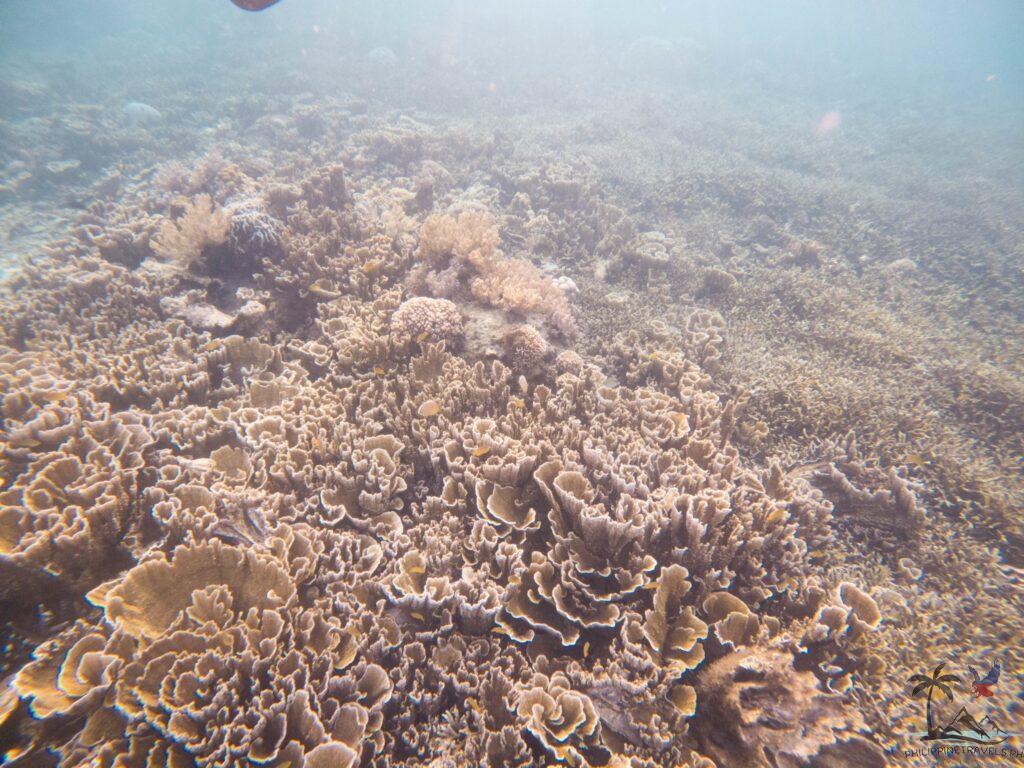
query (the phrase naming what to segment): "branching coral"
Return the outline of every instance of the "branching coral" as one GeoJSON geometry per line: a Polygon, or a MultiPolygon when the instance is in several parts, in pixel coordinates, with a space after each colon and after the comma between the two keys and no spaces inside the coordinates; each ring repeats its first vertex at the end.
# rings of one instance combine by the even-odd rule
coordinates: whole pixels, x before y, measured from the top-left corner
{"type": "Polygon", "coordinates": [[[485,303],[518,314],[540,313],[563,335],[570,336],[576,331],[565,293],[546,277],[527,259],[505,259],[492,261],[478,271],[483,273],[471,281],[472,296],[485,303]]]}
{"type": "Polygon", "coordinates": [[[231,217],[221,208],[213,203],[209,195],[203,193],[186,202],[177,218],[166,219],[152,241],[153,252],[166,261],[177,264],[186,269],[194,268],[199,265],[208,249],[226,243],[231,227],[231,217]]]}
{"type": "Polygon", "coordinates": [[[537,314],[548,322],[561,334],[569,336],[576,331],[566,294],[526,259],[505,257],[498,248],[500,237],[496,223],[489,214],[476,210],[466,210],[456,216],[437,214],[428,216],[421,227],[417,254],[431,267],[414,276],[416,282],[432,294],[452,298],[465,293],[466,284],[470,289],[470,296],[483,303],[519,315],[537,314]]]}
{"type": "Polygon", "coordinates": [[[455,216],[435,214],[427,217],[420,228],[418,255],[436,265],[442,265],[452,256],[478,270],[482,270],[495,255],[500,243],[500,238],[495,220],[491,215],[479,210],[466,210],[455,216]]]}

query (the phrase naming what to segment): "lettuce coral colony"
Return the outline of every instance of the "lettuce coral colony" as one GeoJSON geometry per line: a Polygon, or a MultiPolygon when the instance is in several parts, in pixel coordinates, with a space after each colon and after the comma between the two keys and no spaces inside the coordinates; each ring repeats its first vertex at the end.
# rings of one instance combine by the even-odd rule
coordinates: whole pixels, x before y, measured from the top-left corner
{"type": "MultiPolygon", "coordinates": [[[[765,372],[799,363],[743,323],[781,323],[768,298],[799,284],[808,307],[819,286],[803,273],[826,264],[822,246],[742,207],[768,193],[747,177],[728,180],[747,224],[734,241],[716,237],[717,266],[695,260],[682,233],[658,230],[613,204],[593,177],[562,162],[521,162],[494,132],[446,135],[408,118],[378,122],[348,104],[353,129],[342,144],[308,144],[338,114],[309,105],[256,127],[279,140],[272,150],[212,149],[189,165],[171,161],[89,205],[69,234],[11,276],[0,302],[0,558],[4,693],[0,694],[0,744],[12,766],[108,767],[609,766],[613,768],[886,765],[880,745],[889,665],[909,666],[908,614],[938,610],[939,592],[897,592],[939,572],[919,477],[848,436],[841,410],[864,392],[765,372]],[[741,251],[799,272],[782,285],[741,251]],[[640,295],[666,309],[656,318],[638,308],[640,295]],[[722,374],[727,354],[747,379],[722,374]],[[826,431],[815,437],[794,413],[826,431]]],[[[964,392],[956,406],[996,427],[1021,417],[1000,372],[950,365],[940,371],[964,392]]],[[[902,355],[887,333],[867,331],[871,308],[830,303],[851,358],[902,355]]],[[[992,566],[978,550],[963,549],[963,574],[992,566]]],[[[688,200],[718,193],[717,180],[697,180],[688,200]]]]}
{"type": "MultiPolygon", "coordinates": [[[[872,663],[855,639],[878,623],[870,595],[831,579],[821,565],[833,510],[810,476],[746,462],[734,442],[735,403],[710,388],[701,364],[682,356],[664,360],[642,385],[619,384],[568,347],[576,331],[568,296],[527,259],[503,255],[497,217],[474,207],[399,222],[367,214],[372,193],[352,190],[340,167],[312,167],[291,187],[239,178],[250,203],[238,207],[205,191],[176,203],[157,225],[158,210],[116,215],[147,229],[150,255],[136,262],[67,242],[60,258],[26,271],[5,310],[32,323],[31,339],[9,328],[2,357],[4,458],[0,542],[5,569],[55,581],[65,602],[60,615],[41,604],[40,621],[52,636],[15,664],[2,718],[25,755],[47,747],[56,765],[342,766],[409,765],[438,754],[474,765],[699,765],[747,762],[751,733],[768,726],[744,712],[745,667],[765,669],[761,705],[772,710],[774,749],[803,759],[823,751],[874,756],[858,717],[844,712],[841,692],[807,693],[837,673],[852,679],[872,663]],[[735,732],[709,736],[703,710],[739,718],[735,732]],[[795,662],[813,650],[819,666],[797,672],[795,662]]],[[[652,361],[623,362],[622,381],[635,380],[652,361]]],[[[702,363],[714,360],[715,336],[704,333],[702,363]]]]}

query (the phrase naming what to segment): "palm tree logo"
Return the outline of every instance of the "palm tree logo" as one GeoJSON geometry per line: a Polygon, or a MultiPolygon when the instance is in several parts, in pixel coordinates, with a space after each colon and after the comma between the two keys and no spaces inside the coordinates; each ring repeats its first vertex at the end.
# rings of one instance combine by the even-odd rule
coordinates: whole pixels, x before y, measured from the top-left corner
{"type": "MultiPolygon", "coordinates": [[[[954,699],[954,686],[962,683],[961,678],[954,674],[943,673],[945,662],[938,664],[931,674],[914,674],[907,683],[914,686],[911,693],[914,698],[927,696],[926,720],[927,732],[921,739],[927,741],[939,740],[987,745],[1000,744],[1010,735],[998,726],[990,713],[979,721],[967,710],[967,705],[962,705],[946,726],[940,726],[935,723],[933,708],[933,700],[937,691],[946,696],[951,703],[954,699]]],[[[974,687],[985,686],[986,690],[980,696],[993,696],[991,688],[995,685],[999,675],[999,663],[983,680],[970,668],[975,681],[974,687]]]]}
{"type": "Polygon", "coordinates": [[[916,674],[910,677],[908,682],[915,686],[912,691],[912,697],[917,698],[925,694],[927,695],[926,721],[927,725],[927,734],[923,739],[931,740],[940,738],[941,729],[934,725],[933,716],[933,696],[936,690],[946,695],[951,702],[954,698],[951,685],[963,683],[961,679],[953,674],[942,674],[946,662],[942,662],[936,666],[931,676],[924,674],[916,674]]]}

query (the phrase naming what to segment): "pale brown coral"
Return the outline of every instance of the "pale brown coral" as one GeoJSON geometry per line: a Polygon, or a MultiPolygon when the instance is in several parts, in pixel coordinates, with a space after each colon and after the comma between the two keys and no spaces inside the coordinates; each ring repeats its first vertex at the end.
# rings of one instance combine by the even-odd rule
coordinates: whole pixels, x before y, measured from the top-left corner
{"type": "Polygon", "coordinates": [[[813,674],[793,671],[790,656],[784,652],[766,650],[740,652],[729,655],[706,667],[698,682],[698,696],[707,713],[695,728],[701,749],[723,768],[754,766],[799,766],[814,760],[846,761],[841,764],[883,767],[887,764],[881,751],[860,734],[865,728],[863,720],[839,695],[820,692],[813,674]]]}
{"type": "Polygon", "coordinates": [[[436,299],[424,297],[414,297],[403,302],[394,313],[391,320],[391,332],[397,338],[403,341],[415,340],[421,343],[427,340],[434,342],[455,340],[461,336],[463,331],[463,320],[457,306],[452,302],[445,299],[436,299]]]}
{"type": "Polygon", "coordinates": [[[146,463],[146,450],[154,442],[151,434],[135,415],[127,414],[112,415],[86,395],[53,397],[46,394],[52,383],[44,377],[41,391],[11,389],[4,398],[4,439],[9,449],[21,454],[19,462],[9,465],[5,491],[0,492],[0,553],[17,563],[44,569],[69,586],[89,588],[126,557],[131,533],[140,522],[132,516],[138,493],[138,473],[146,463]],[[32,403],[42,395],[40,406],[32,403]]]}
{"type": "Polygon", "coordinates": [[[645,613],[642,627],[643,635],[649,645],[653,659],[671,673],[681,673],[694,668],[700,664],[704,657],[703,647],[699,643],[707,636],[707,625],[695,616],[691,607],[683,607],[683,599],[689,590],[688,573],[684,567],[673,565],[662,570],[656,588],[653,607],[645,613]]]}
{"type": "Polygon", "coordinates": [[[354,663],[352,638],[334,621],[298,604],[293,577],[286,564],[274,557],[215,543],[177,549],[169,560],[158,559],[136,566],[119,584],[95,592],[91,599],[103,606],[108,627],[101,632],[86,633],[84,626],[65,634],[21,673],[15,683],[41,719],[72,710],[89,716],[85,731],[62,748],[62,765],[90,759],[109,759],[141,751],[204,764],[254,765],[273,760],[306,760],[305,765],[355,765],[369,733],[379,725],[379,704],[388,698],[391,686],[382,668],[359,662],[340,677],[336,674],[354,663]],[[54,675],[49,666],[58,658],[60,672],[54,675]],[[94,737],[107,730],[111,742],[94,737]]]}
{"type": "Polygon", "coordinates": [[[226,243],[231,225],[231,217],[213,202],[208,194],[202,194],[185,203],[177,218],[166,220],[152,240],[153,251],[163,259],[187,269],[195,267],[204,258],[204,250],[226,243]]]}
{"type": "Polygon", "coordinates": [[[560,334],[570,336],[576,331],[566,294],[546,277],[527,259],[506,257],[498,248],[500,239],[494,218],[485,212],[471,209],[454,216],[445,214],[428,216],[421,227],[418,254],[425,264],[414,273],[413,284],[436,295],[454,299],[469,286],[469,296],[489,306],[493,306],[520,316],[535,313],[551,324],[560,334]]]}
{"type": "Polygon", "coordinates": [[[483,302],[518,314],[539,313],[565,336],[570,336],[576,331],[568,301],[563,291],[542,275],[530,261],[523,259],[504,259],[491,261],[471,283],[471,290],[474,297],[483,302]]]}
{"type": "Polygon", "coordinates": [[[841,441],[824,445],[820,449],[825,461],[798,468],[793,472],[807,477],[812,484],[821,490],[833,506],[835,515],[840,523],[853,529],[863,529],[876,541],[883,541],[891,547],[897,547],[903,541],[913,541],[921,532],[925,524],[923,509],[919,506],[916,485],[900,474],[895,467],[884,468],[866,460],[860,455],[854,434],[850,433],[841,441]]]}
{"type": "Polygon", "coordinates": [[[493,256],[500,242],[498,231],[494,217],[485,212],[471,209],[462,212],[456,217],[434,214],[425,219],[420,230],[418,254],[429,262],[440,263],[450,254],[480,270],[493,256]]]}
{"type": "Polygon", "coordinates": [[[539,741],[557,762],[573,766],[604,765],[610,757],[606,749],[600,746],[600,720],[592,702],[585,694],[573,690],[567,678],[558,674],[550,677],[538,674],[517,693],[517,712],[525,721],[525,730],[539,741]]]}
{"type": "Polygon", "coordinates": [[[502,340],[507,362],[514,371],[526,373],[532,373],[543,363],[549,348],[547,342],[536,329],[528,325],[520,325],[509,329],[505,334],[502,340]]]}

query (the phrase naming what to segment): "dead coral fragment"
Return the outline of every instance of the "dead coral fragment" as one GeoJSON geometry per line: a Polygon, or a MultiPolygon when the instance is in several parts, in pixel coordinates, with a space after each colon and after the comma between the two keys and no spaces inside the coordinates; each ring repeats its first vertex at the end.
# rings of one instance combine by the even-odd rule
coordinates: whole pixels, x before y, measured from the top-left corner
{"type": "Polygon", "coordinates": [[[183,211],[176,219],[168,219],[163,223],[152,244],[154,252],[166,261],[176,263],[186,269],[191,269],[201,262],[207,249],[224,244],[227,240],[231,225],[231,218],[226,212],[214,203],[208,194],[201,194],[185,204],[183,211]]]}

